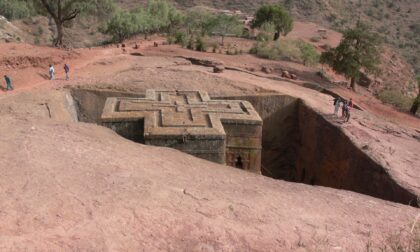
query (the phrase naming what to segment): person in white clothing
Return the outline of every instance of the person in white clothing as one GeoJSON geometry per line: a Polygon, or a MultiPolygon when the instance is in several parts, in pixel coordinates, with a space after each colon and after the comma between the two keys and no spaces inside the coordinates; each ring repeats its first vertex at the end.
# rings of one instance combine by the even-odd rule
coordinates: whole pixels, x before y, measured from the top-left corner
{"type": "Polygon", "coordinates": [[[50,64],[49,71],[50,80],[54,80],[54,75],[55,71],[53,66],[54,65],[50,64]]]}

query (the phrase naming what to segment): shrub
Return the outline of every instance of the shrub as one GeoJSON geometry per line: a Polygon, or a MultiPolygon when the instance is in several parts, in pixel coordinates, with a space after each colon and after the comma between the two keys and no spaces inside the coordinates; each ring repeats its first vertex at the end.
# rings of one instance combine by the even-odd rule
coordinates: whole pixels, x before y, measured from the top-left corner
{"type": "Polygon", "coordinates": [[[215,16],[209,20],[208,27],[210,33],[217,34],[221,36],[221,44],[224,45],[224,38],[227,36],[234,36],[239,37],[243,31],[244,26],[243,25],[236,16],[229,16],[224,14],[220,14],[215,16]]]}
{"type": "Polygon", "coordinates": [[[217,43],[213,45],[212,48],[212,52],[215,53],[216,53],[219,48],[219,47],[217,43]]]}
{"type": "Polygon", "coordinates": [[[30,4],[25,1],[21,0],[0,0],[0,15],[4,16],[8,19],[10,20],[19,19],[23,18],[28,17],[32,14],[32,9],[30,8],[30,4]]]}
{"type": "Polygon", "coordinates": [[[195,50],[197,51],[204,52],[206,51],[207,47],[205,43],[201,37],[198,37],[196,40],[195,46],[195,50]]]}
{"type": "Polygon", "coordinates": [[[3,19],[0,19],[0,28],[4,28],[6,23],[7,23],[7,21],[3,19]]]}
{"type": "Polygon", "coordinates": [[[320,41],[321,39],[321,37],[317,36],[310,38],[310,41],[316,43],[320,41]]]}
{"type": "Polygon", "coordinates": [[[175,43],[180,44],[183,46],[185,46],[187,42],[187,34],[183,32],[178,31],[177,33],[176,31],[175,38],[175,43]]]}
{"type": "Polygon", "coordinates": [[[306,64],[311,65],[316,64],[319,60],[319,56],[317,52],[313,46],[302,41],[296,40],[288,40],[284,39],[277,42],[257,42],[250,51],[251,54],[254,54],[259,57],[274,60],[287,60],[306,64]]]}
{"type": "Polygon", "coordinates": [[[260,31],[258,35],[257,36],[257,41],[270,41],[275,31],[275,27],[274,24],[270,23],[271,22],[266,22],[260,27],[260,31]]]}
{"type": "Polygon", "coordinates": [[[130,11],[120,10],[113,15],[105,26],[101,30],[101,32],[112,35],[114,41],[120,42],[137,34],[144,34],[147,38],[147,35],[158,32],[163,32],[172,31],[181,21],[181,15],[173,6],[164,0],[148,1],[147,7],[140,7],[130,11]]]}
{"type": "Polygon", "coordinates": [[[251,53],[255,53],[258,56],[264,58],[275,60],[287,60],[299,62],[301,61],[299,48],[296,44],[289,40],[281,40],[280,42],[274,43],[257,43],[253,49],[251,53]]]}
{"type": "Polygon", "coordinates": [[[37,35],[41,36],[42,35],[44,31],[42,27],[43,26],[38,26],[37,31],[37,35]]]}
{"type": "Polygon", "coordinates": [[[171,45],[175,43],[175,39],[174,36],[167,36],[166,40],[167,38],[167,42],[170,46],[171,45]]]}
{"type": "Polygon", "coordinates": [[[248,39],[251,38],[251,34],[249,29],[245,28],[242,30],[242,34],[241,37],[244,38],[248,39]]]}
{"type": "Polygon", "coordinates": [[[178,31],[174,33],[176,34],[169,34],[167,38],[167,40],[169,44],[178,44],[182,46],[182,47],[186,47],[188,42],[188,37],[186,33],[181,31],[178,31]]]}
{"type": "Polygon", "coordinates": [[[188,40],[186,47],[187,47],[187,49],[193,50],[194,48],[194,41],[192,37],[188,40]]]}
{"type": "Polygon", "coordinates": [[[105,29],[104,28],[104,32],[113,36],[113,40],[119,42],[121,42],[133,35],[139,30],[138,27],[138,23],[136,17],[136,15],[127,11],[121,11],[114,15],[108,23],[105,29]]]}
{"type": "Polygon", "coordinates": [[[41,43],[40,38],[38,35],[34,37],[34,43],[35,45],[39,45],[41,43]]]}
{"type": "Polygon", "coordinates": [[[306,43],[302,41],[299,41],[298,44],[301,54],[301,58],[304,64],[312,66],[317,64],[318,62],[319,64],[320,56],[313,45],[306,43]]]}
{"type": "Polygon", "coordinates": [[[405,96],[398,90],[383,90],[378,94],[378,98],[383,102],[394,106],[400,110],[405,111],[409,111],[413,103],[414,99],[405,96]]]}

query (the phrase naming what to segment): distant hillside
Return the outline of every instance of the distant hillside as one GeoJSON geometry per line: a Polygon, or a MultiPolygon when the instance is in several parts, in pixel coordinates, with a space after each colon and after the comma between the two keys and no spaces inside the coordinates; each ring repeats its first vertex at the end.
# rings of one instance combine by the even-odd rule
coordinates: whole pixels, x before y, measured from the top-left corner
{"type": "MultiPolygon", "coordinates": [[[[364,21],[372,25],[376,31],[384,37],[387,43],[398,49],[399,51],[415,69],[418,74],[420,74],[420,0],[341,0],[242,0],[231,0],[227,1],[223,0],[172,0],[179,8],[187,8],[199,5],[206,5],[214,8],[221,9],[240,10],[246,13],[253,14],[258,7],[266,3],[281,3],[286,6],[297,19],[302,20],[311,21],[336,30],[340,30],[354,24],[359,18],[364,21]]],[[[117,0],[121,5],[128,8],[147,2],[146,0],[117,0]]]]}

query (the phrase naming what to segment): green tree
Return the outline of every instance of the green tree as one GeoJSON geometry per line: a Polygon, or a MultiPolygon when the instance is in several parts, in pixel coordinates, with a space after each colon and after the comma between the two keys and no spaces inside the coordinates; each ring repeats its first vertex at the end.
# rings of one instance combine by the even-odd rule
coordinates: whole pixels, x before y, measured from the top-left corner
{"type": "Polygon", "coordinates": [[[280,39],[280,35],[287,35],[293,28],[293,19],[287,11],[280,5],[266,5],[259,8],[256,13],[254,21],[252,24],[252,28],[256,28],[261,27],[264,23],[269,22],[273,24],[275,27],[274,41],[280,39]]]}
{"type": "Polygon", "coordinates": [[[114,40],[121,42],[126,39],[137,34],[144,34],[146,37],[150,34],[158,32],[169,32],[176,27],[181,25],[183,16],[181,14],[173,5],[164,0],[149,0],[147,5],[144,9],[142,6],[131,11],[125,11],[119,10],[111,19],[102,30],[105,33],[112,35],[114,40]]]}
{"type": "Polygon", "coordinates": [[[223,14],[221,14],[214,17],[210,22],[212,33],[216,34],[221,36],[221,44],[224,45],[224,40],[227,35],[237,35],[241,33],[243,29],[243,25],[238,19],[236,16],[232,16],[223,14]]]}
{"type": "Polygon", "coordinates": [[[190,37],[197,36],[201,37],[210,34],[213,27],[213,23],[212,22],[213,18],[211,13],[203,9],[198,8],[195,8],[188,10],[185,16],[184,21],[184,28],[186,29],[187,33],[190,37]]]}
{"type": "Polygon", "coordinates": [[[381,42],[377,34],[372,33],[368,26],[360,22],[358,22],[354,28],[348,29],[344,32],[343,37],[338,47],[334,48],[322,53],[320,61],[329,65],[338,73],[342,74],[347,78],[351,80],[351,88],[355,91],[357,91],[357,86],[356,82],[360,77],[362,68],[367,73],[379,73],[380,55],[380,46],[381,42]]]}
{"type": "Polygon", "coordinates": [[[149,0],[147,6],[147,12],[150,16],[150,21],[152,22],[152,26],[156,29],[156,32],[167,32],[174,26],[179,26],[182,20],[182,16],[180,12],[176,9],[174,5],[165,0],[149,0]]]}
{"type": "Polygon", "coordinates": [[[113,0],[32,0],[34,6],[40,14],[44,15],[49,16],[54,20],[56,27],[57,31],[57,35],[54,42],[54,46],[63,46],[64,26],[69,23],[80,15],[84,13],[88,13],[93,15],[99,17],[103,15],[108,14],[115,9],[115,5],[113,0]]]}
{"type": "Polygon", "coordinates": [[[187,10],[184,17],[183,16],[182,27],[177,31],[179,32],[183,31],[186,35],[186,47],[189,49],[193,49],[199,47],[204,48],[205,46],[202,37],[211,34],[214,27],[214,18],[210,12],[205,9],[197,7],[187,10]]]}
{"type": "Polygon", "coordinates": [[[417,113],[418,109],[420,106],[420,76],[417,76],[417,81],[419,89],[419,93],[415,100],[414,101],[412,106],[411,107],[410,112],[415,115],[417,113]]]}
{"type": "Polygon", "coordinates": [[[131,13],[128,11],[118,11],[111,19],[108,23],[104,32],[113,36],[113,40],[116,41],[121,42],[128,38],[137,32],[139,28],[138,26],[140,25],[137,19],[138,18],[135,14],[131,13]]]}

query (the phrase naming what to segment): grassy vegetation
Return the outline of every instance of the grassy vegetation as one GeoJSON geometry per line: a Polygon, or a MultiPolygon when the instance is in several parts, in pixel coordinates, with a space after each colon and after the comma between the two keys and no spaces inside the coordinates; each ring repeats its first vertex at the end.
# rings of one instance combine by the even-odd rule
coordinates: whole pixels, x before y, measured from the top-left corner
{"type": "Polygon", "coordinates": [[[319,61],[319,55],[316,50],[313,46],[309,44],[299,40],[293,40],[284,38],[279,41],[269,42],[263,41],[257,42],[251,50],[250,53],[254,54],[259,57],[267,59],[276,60],[287,60],[305,64],[306,65],[316,65],[319,61]]]}
{"type": "Polygon", "coordinates": [[[404,96],[399,90],[383,90],[385,91],[381,91],[378,95],[378,98],[383,102],[394,106],[399,109],[399,110],[408,112],[410,109],[415,99],[404,96]]]}
{"type": "Polygon", "coordinates": [[[31,6],[27,1],[21,0],[0,0],[0,15],[1,15],[5,17],[9,20],[19,19],[31,16],[33,13],[31,6]]]}
{"type": "Polygon", "coordinates": [[[417,215],[413,223],[404,228],[402,228],[396,232],[386,237],[385,241],[380,247],[379,245],[379,250],[374,250],[372,246],[367,246],[366,252],[380,251],[387,252],[416,252],[420,251],[420,215],[417,215]]]}
{"type": "Polygon", "coordinates": [[[174,43],[179,44],[189,49],[200,51],[207,51],[207,47],[212,46],[213,48],[213,52],[217,52],[219,45],[224,46],[224,40],[226,36],[233,36],[240,37],[244,27],[242,23],[238,20],[236,16],[230,16],[223,14],[213,14],[206,10],[198,8],[193,8],[181,14],[179,25],[168,32],[168,41],[170,44],[174,43]],[[207,37],[215,35],[222,37],[220,43],[209,45],[207,37]]]}
{"type": "Polygon", "coordinates": [[[171,4],[163,0],[150,0],[146,6],[137,8],[130,10],[118,10],[101,30],[105,33],[112,35],[114,41],[121,42],[130,37],[139,34],[145,34],[145,36],[153,33],[170,31],[175,28],[181,23],[182,17],[181,13],[171,4]]]}

